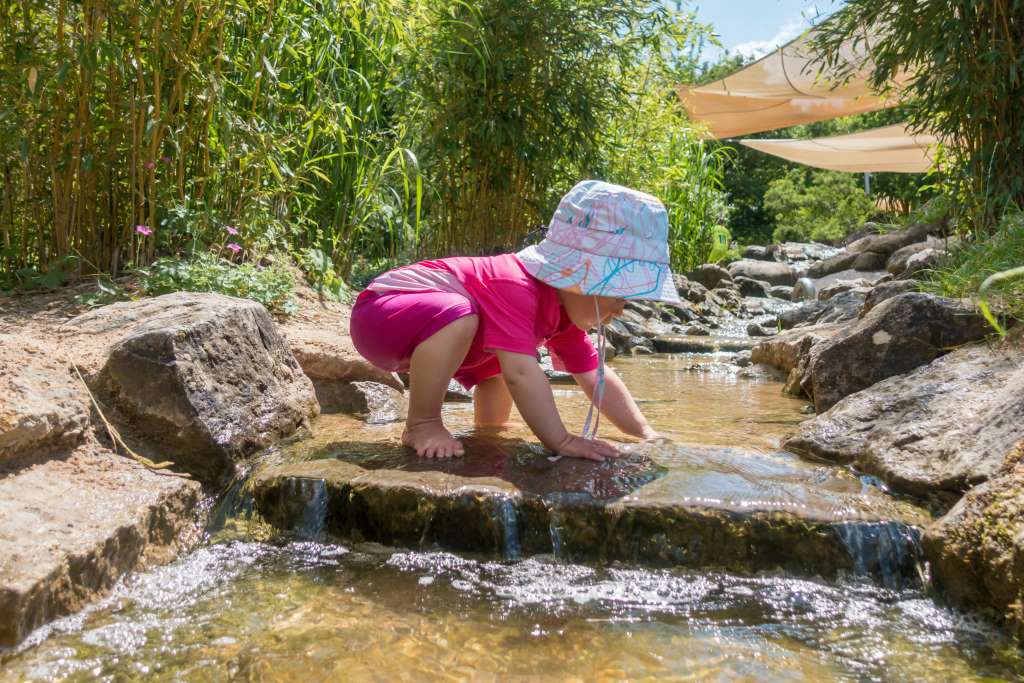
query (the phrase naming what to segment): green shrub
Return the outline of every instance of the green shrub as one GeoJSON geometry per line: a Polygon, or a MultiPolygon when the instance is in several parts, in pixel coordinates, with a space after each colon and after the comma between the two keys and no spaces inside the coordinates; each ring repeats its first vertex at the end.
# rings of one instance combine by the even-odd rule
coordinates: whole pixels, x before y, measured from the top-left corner
{"type": "MultiPolygon", "coordinates": [[[[1004,215],[995,234],[989,237],[967,240],[952,249],[948,257],[928,274],[922,284],[922,290],[951,297],[979,299],[979,290],[985,279],[991,275],[1024,266],[1024,212],[1014,209],[1004,215]]],[[[1017,278],[1000,283],[992,287],[985,295],[989,307],[998,314],[1024,322],[1024,279],[1017,278]]]]}
{"type": "Polygon", "coordinates": [[[872,198],[863,191],[854,175],[827,171],[807,171],[803,169],[795,169],[770,183],[764,197],[765,208],[774,215],[777,226],[773,234],[774,241],[813,241],[835,242],[860,228],[865,221],[879,213],[872,198]]]}
{"type": "Polygon", "coordinates": [[[147,267],[137,270],[140,288],[144,294],[154,296],[178,291],[199,292],[213,292],[257,301],[273,312],[289,314],[295,311],[296,307],[290,296],[294,286],[292,275],[285,267],[276,264],[264,267],[249,263],[236,264],[209,253],[202,252],[189,259],[160,258],[147,267]]]}

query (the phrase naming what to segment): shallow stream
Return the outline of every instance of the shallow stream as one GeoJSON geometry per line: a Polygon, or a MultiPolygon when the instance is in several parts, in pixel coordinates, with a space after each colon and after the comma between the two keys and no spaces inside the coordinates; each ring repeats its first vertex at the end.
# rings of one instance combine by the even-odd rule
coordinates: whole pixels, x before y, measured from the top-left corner
{"type": "MultiPolygon", "coordinates": [[[[0,669],[0,680],[278,680],[283,681],[358,680],[626,680],[647,679],[743,681],[751,680],[1011,680],[1024,675],[1021,655],[994,633],[936,604],[920,589],[888,589],[854,577],[837,582],[794,578],[775,573],[752,576],[620,565],[588,566],[544,555],[511,562],[494,558],[394,549],[377,545],[276,538],[259,529],[221,519],[208,542],[170,565],[130,577],[107,600],[41,630],[0,669]]],[[[780,382],[755,370],[734,368],[724,356],[652,356],[617,360],[615,364],[657,430],[681,444],[738,448],[811,472],[827,469],[830,485],[854,488],[873,485],[849,474],[774,453],[778,438],[803,419],[804,402],[782,396],[780,382]]],[[[395,447],[400,429],[393,425],[370,425],[344,416],[325,416],[308,439],[268,454],[269,460],[345,457],[369,467],[418,467],[395,447]]],[[[554,387],[565,422],[579,428],[588,403],[575,387],[554,387]]],[[[470,404],[447,404],[446,419],[458,431],[476,440],[495,437],[472,433],[470,404]]],[[[493,475],[495,465],[466,459],[441,466],[464,476],[493,475]]],[[[724,478],[699,479],[695,469],[691,490],[723,488],[724,478]]],[[[690,472],[693,463],[667,460],[658,465],[675,476],[690,472]]],[[[521,424],[502,437],[530,438],[521,424]]],[[[601,435],[617,438],[610,425],[601,435]]],[[[739,486],[736,496],[752,494],[739,486]]],[[[750,478],[772,475],[758,470],[750,478]]],[[[729,467],[743,468],[739,457],[729,467]]]]}

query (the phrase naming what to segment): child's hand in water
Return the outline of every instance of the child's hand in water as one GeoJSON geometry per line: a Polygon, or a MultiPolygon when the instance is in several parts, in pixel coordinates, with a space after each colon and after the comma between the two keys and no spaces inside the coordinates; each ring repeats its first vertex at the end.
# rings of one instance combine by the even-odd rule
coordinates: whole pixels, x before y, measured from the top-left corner
{"type": "Polygon", "coordinates": [[[591,440],[568,434],[555,450],[559,455],[601,461],[607,458],[617,458],[621,454],[614,446],[602,440],[591,440]]]}

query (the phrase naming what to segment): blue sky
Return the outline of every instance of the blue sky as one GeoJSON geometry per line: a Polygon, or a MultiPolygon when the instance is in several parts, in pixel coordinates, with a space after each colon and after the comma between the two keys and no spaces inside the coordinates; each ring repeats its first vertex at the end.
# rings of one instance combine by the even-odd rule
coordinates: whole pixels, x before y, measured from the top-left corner
{"type": "MultiPolygon", "coordinates": [[[[699,21],[713,25],[724,47],[733,53],[742,53],[758,57],[799,35],[803,31],[841,6],[843,0],[692,0],[683,4],[683,9],[695,10],[699,21]]],[[[702,52],[702,58],[713,62],[722,53],[721,49],[709,46],[702,52]]],[[[676,2],[666,2],[667,5],[674,6],[676,2]]]]}

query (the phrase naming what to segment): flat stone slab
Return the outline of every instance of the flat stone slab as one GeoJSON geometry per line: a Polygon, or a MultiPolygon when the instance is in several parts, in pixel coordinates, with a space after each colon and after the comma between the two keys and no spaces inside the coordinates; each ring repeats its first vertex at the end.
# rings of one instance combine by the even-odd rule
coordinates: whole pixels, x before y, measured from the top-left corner
{"type": "Polygon", "coordinates": [[[75,612],[105,592],[127,572],[174,558],[184,531],[193,526],[201,489],[196,481],[153,472],[91,444],[71,453],[11,472],[0,471],[0,646],[14,646],[35,628],[61,616],[75,612]]]}
{"type": "Polygon", "coordinates": [[[411,547],[435,547],[500,554],[508,560],[531,554],[553,553],[568,560],[621,561],[750,572],[781,569],[803,575],[833,577],[842,572],[872,576],[889,585],[918,582],[919,530],[931,520],[921,509],[894,500],[841,469],[809,464],[789,454],[764,454],[731,449],[635,445],[623,459],[598,464],[565,458],[554,461],[539,449],[521,442],[466,440],[467,456],[449,461],[420,460],[401,447],[375,444],[336,444],[326,459],[278,464],[255,474],[253,485],[256,508],[267,521],[280,528],[411,547]]]}
{"type": "Polygon", "coordinates": [[[740,337],[726,337],[695,335],[659,335],[653,339],[653,344],[656,351],[663,353],[699,353],[732,352],[752,349],[759,341],[740,337]]]}

